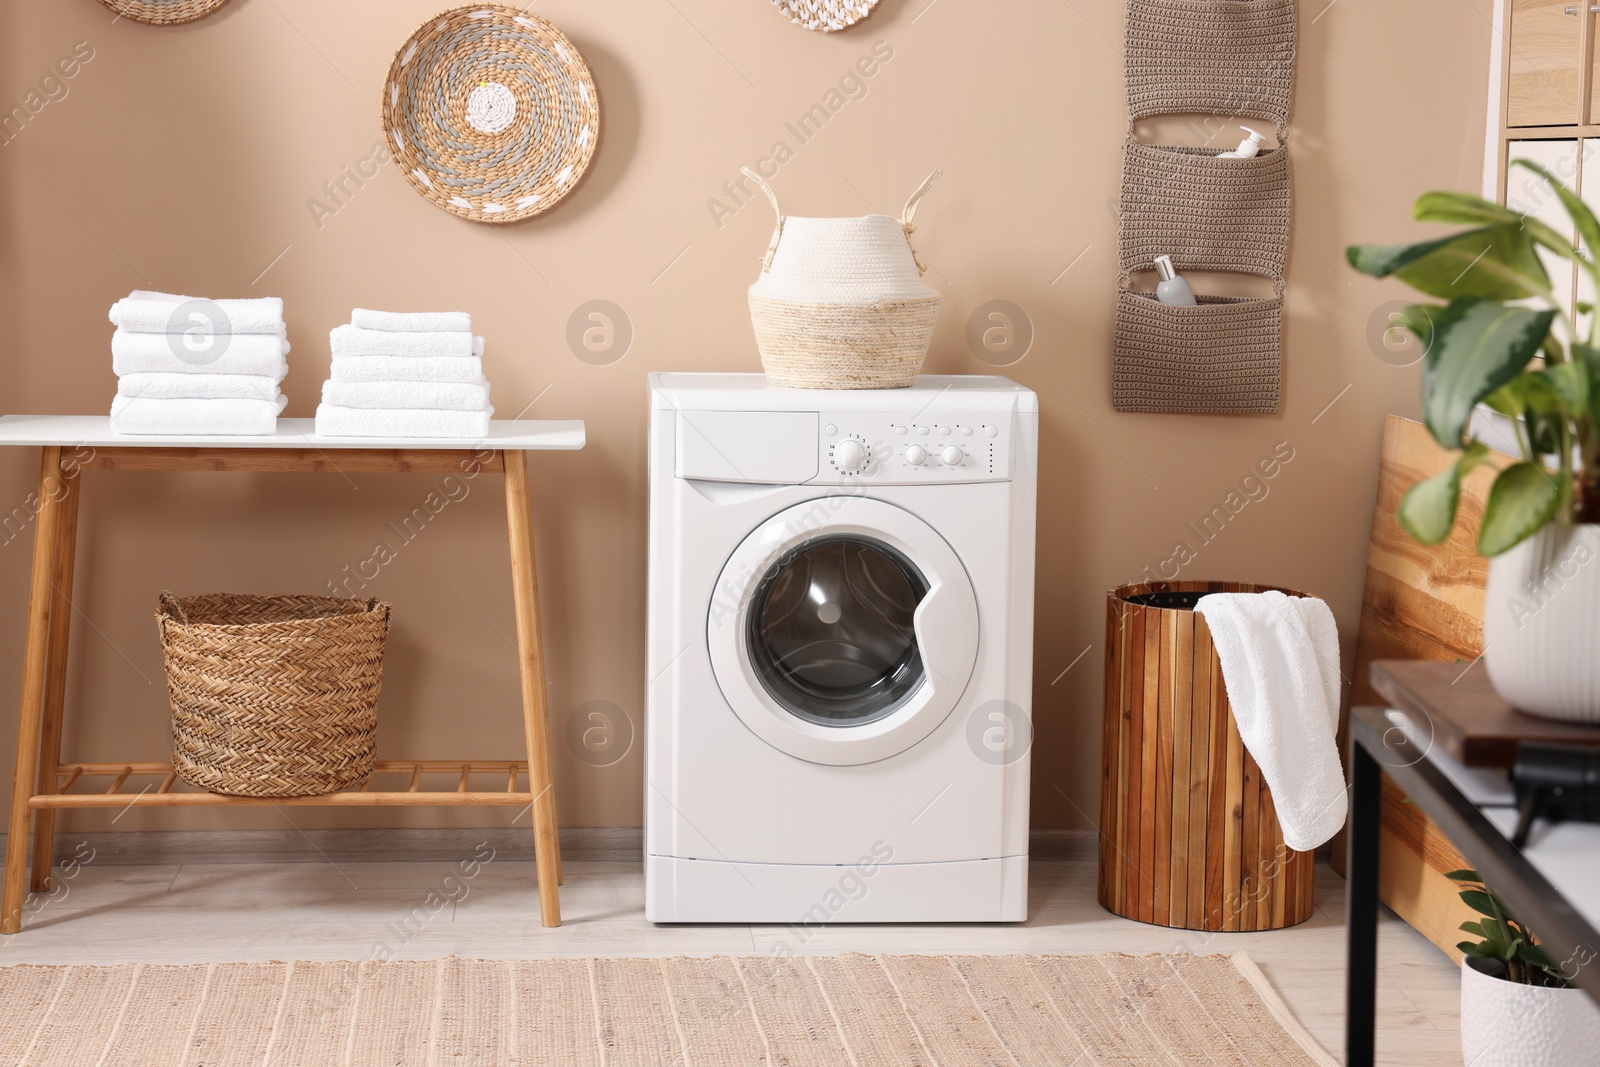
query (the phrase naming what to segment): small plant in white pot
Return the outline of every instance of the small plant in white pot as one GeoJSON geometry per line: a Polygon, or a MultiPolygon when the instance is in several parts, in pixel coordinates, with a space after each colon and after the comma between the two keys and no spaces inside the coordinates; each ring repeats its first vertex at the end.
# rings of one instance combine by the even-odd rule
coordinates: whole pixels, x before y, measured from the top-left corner
{"type": "Polygon", "coordinates": [[[1511,420],[1521,458],[1500,470],[1491,489],[1476,541],[1479,552],[1491,558],[1484,611],[1484,656],[1490,679],[1501,696],[1522,711],[1564,720],[1600,722],[1600,470],[1600,315],[1587,305],[1578,308],[1590,321],[1584,336],[1556,301],[1540,250],[1573,264],[1600,289],[1600,218],[1544,168],[1517,161],[1546,180],[1570,217],[1586,254],[1549,225],[1478,197],[1452,192],[1425,193],[1413,207],[1417,220],[1469,225],[1455,234],[1411,245],[1349,247],[1347,257],[1355,268],[1374,277],[1397,277],[1427,295],[1449,302],[1412,304],[1400,318],[1423,346],[1423,419],[1437,442],[1460,455],[1449,469],[1412,487],[1399,507],[1399,522],[1416,540],[1432,546],[1447,538],[1456,520],[1461,481],[1471,470],[1492,459],[1491,449],[1468,433],[1474,409],[1483,404],[1511,420]]]}
{"type": "Polygon", "coordinates": [[[1480,919],[1463,923],[1460,929],[1480,939],[1457,944],[1463,955],[1461,998],[1461,1035],[1464,1062],[1472,1067],[1564,1067],[1589,1062],[1600,1048],[1600,1008],[1582,991],[1571,986],[1569,975],[1576,962],[1565,968],[1552,962],[1523,926],[1507,913],[1503,903],[1481,883],[1475,871],[1461,869],[1446,876],[1463,884],[1461,900],[1481,915],[1480,919]]]}

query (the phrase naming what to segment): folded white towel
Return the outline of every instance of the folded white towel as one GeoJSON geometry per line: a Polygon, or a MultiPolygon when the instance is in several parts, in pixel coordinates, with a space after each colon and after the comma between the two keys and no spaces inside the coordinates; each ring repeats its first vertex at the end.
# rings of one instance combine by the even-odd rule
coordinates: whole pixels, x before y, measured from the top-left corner
{"type": "Polygon", "coordinates": [[[144,373],[225,374],[264,375],[282,377],[287,371],[285,356],[291,349],[281,330],[277,334],[199,335],[176,335],[131,332],[120,328],[112,336],[113,369],[119,375],[144,373]]]}
{"type": "Polygon", "coordinates": [[[324,403],[318,406],[315,425],[317,434],[324,436],[400,438],[463,438],[481,440],[487,438],[492,408],[477,412],[410,409],[384,409],[354,408],[324,403]]]}
{"type": "Polygon", "coordinates": [[[356,309],[352,313],[351,325],[359,328],[391,332],[471,332],[471,315],[464,312],[437,312],[403,313],[356,309]]]}
{"type": "Polygon", "coordinates": [[[372,356],[366,357],[332,359],[329,380],[337,382],[440,382],[488,385],[483,373],[481,358],[372,356]]]}
{"type": "Polygon", "coordinates": [[[1231,708],[1243,744],[1256,761],[1271,792],[1286,846],[1297,851],[1310,851],[1331,838],[1344,825],[1347,812],[1346,788],[1336,743],[1340,693],[1340,653],[1336,623],[1324,601],[1272,591],[1256,594],[1212,594],[1199,598],[1196,609],[1204,616],[1218,655],[1231,708]]]}
{"type": "Polygon", "coordinates": [[[469,332],[391,332],[363,329],[348,324],[335,327],[329,335],[334,358],[384,356],[407,357],[471,357],[482,353],[482,338],[476,338],[469,332]]]}
{"type": "Polygon", "coordinates": [[[109,312],[110,321],[125,330],[148,333],[178,332],[252,334],[280,332],[284,326],[282,298],[261,298],[213,300],[152,291],[135,291],[127,297],[114,303],[109,312]]]}
{"type": "Polygon", "coordinates": [[[151,435],[224,435],[259,436],[275,434],[277,417],[287,403],[287,398],[280,395],[274,400],[234,399],[151,399],[115,397],[111,410],[110,427],[115,433],[151,435]]]}
{"type": "Polygon", "coordinates": [[[120,376],[116,395],[131,399],[248,399],[277,401],[282,375],[136,373],[120,376]]]}
{"type": "Polygon", "coordinates": [[[487,385],[475,384],[407,382],[342,382],[330,380],[323,384],[322,400],[328,404],[353,408],[426,409],[472,411],[481,411],[489,407],[489,391],[487,385]]]}

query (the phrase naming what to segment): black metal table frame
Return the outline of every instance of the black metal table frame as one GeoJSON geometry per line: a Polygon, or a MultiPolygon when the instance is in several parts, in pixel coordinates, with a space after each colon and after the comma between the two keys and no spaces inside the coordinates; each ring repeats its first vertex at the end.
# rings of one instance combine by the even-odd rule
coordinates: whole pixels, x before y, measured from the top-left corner
{"type": "Polygon", "coordinates": [[[1600,1004],[1600,931],[1596,930],[1448,778],[1390,721],[1386,707],[1353,708],[1350,719],[1351,813],[1348,839],[1346,1067],[1374,1066],[1379,899],[1381,780],[1386,773],[1424,814],[1431,819],[1514,914],[1534,932],[1553,960],[1561,961],[1578,986],[1600,1004]]]}

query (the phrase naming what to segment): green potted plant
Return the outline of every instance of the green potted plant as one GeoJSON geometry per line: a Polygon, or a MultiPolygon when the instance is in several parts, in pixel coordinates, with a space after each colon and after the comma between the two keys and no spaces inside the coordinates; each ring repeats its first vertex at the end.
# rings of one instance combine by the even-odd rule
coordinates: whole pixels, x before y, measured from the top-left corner
{"type": "Polygon", "coordinates": [[[1467,226],[1449,235],[1413,244],[1351,246],[1346,257],[1357,270],[1377,278],[1396,277],[1434,300],[1411,305],[1400,318],[1423,346],[1423,418],[1436,441],[1460,455],[1448,469],[1412,487],[1399,507],[1399,522],[1419,542],[1431,545],[1446,539],[1455,523],[1462,479],[1475,467],[1500,461],[1470,430],[1480,404],[1508,419],[1520,458],[1502,467],[1494,480],[1477,536],[1477,549],[1490,559],[1484,618],[1485,661],[1491,681],[1503,697],[1523,711],[1566,720],[1600,722],[1600,563],[1600,334],[1600,315],[1586,304],[1577,309],[1590,320],[1584,335],[1554,297],[1544,258],[1572,263],[1600,290],[1600,218],[1552,174],[1529,161],[1514,162],[1544,178],[1570,218],[1583,247],[1545,223],[1479,197],[1455,192],[1426,192],[1413,206],[1416,220],[1467,226]]]}
{"type": "Polygon", "coordinates": [[[1464,1062],[1475,1067],[1561,1067],[1586,1062],[1600,1045],[1600,1009],[1585,993],[1571,986],[1567,970],[1553,962],[1473,870],[1458,870],[1446,876],[1462,884],[1460,899],[1481,917],[1459,927],[1479,940],[1458,943],[1463,955],[1461,998],[1461,1034],[1464,1062]]]}

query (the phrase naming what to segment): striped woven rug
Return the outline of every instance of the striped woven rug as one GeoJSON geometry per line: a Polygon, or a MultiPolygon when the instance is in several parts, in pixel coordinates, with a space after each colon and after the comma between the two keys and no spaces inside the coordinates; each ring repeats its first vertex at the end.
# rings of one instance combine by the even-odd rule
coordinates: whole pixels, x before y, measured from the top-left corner
{"type": "Polygon", "coordinates": [[[0,1063],[44,1067],[135,1064],[167,1067],[449,1065],[584,1067],[1048,1067],[1143,1064],[1225,1067],[1338,1067],[1293,1020],[1251,960],[1235,957],[872,956],[481,961],[17,967],[0,968],[0,1063]]]}

